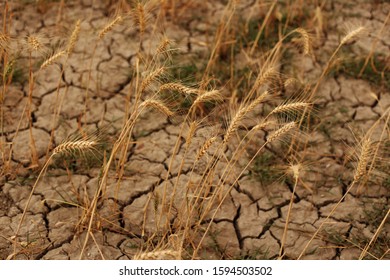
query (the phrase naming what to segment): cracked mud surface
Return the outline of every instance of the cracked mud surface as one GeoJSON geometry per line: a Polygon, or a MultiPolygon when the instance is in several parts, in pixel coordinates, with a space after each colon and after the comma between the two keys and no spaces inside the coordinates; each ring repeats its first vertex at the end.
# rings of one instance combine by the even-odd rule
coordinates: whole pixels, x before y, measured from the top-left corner
{"type": "MultiPolygon", "coordinates": [[[[0,179],[0,259],[4,259],[13,253],[12,239],[39,169],[31,165],[30,132],[35,140],[36,155],[42,167],[49,148],[58,145],[82,124],[83,129],[90,130],[109,124],[108,142],[117,134],[127,113],[126,105],[139,42],[135,31],[128,22],[117,26],[92,50],[97,32],[113,18],[106,2],[81,0],[67,3],[58,24],[58,3],[38,6],[15,1],[9,4],[14,15],[9,34],[18,37],[44,31],[51,39],[50,45],[62,44],[58,33],[71,31],[77,19],[81,19],[81,33],[60,80],[61,70],[58,66],[47,67],[36,74],[31,106],[32,118],[32,130],[24,113],[29,97],[28,71],[22,74],[19,81],[11,84],[4,99],[4,133],[7,143],[12,143],[12,172],[0,179]],[[63,99],[58,122],[52,123],[59,95],[63,99]],[[50,138],[53,125],[55,129],[52,146],[50,138]],[[89,67],[94,70],[89,81],[89,67]],[[88,100],[85,94],[89,83],[88,100]]],[[[198,184],[207,159],[212,155],[213,145],[192,172],[196,152],[210,134],[210,128],[199,130],[194,137],[179,178],[178,172],[181,156],[174,161],[171,174],[167,174],[173,149],[180,131],[174,120],[167,118],[158,112],[149,111],[140,117],[133,132],[126,164],[119,185],[114,169],[110,174],[103,197],[98,203],[98,228],[86,246],[84,258],[93,259],[132,259],[148,236],[156,232],[156,222],[161,205],[155,203],[167,189],[177,207],[183,202],[185,193],[175,189],[174,185],[198,184]]],[[[388,80],[381,84],[365,77],[361,78],[340,71],[326,77],[317,92],[315,132],[311,135],[307,151],[310,172],[302,176],[306,187],[299,186],[294,196],[284,250],[284,258],[296,259],[310,238],[345,193],[354,176],[355,163],[345,162],[350,148],[357,143],[352,130],[361,133],[368,130],[390,106],[390,89],[388,80]]],[[[254,166],[244,172],[237,182],[226,182],[226,190],[231,183],[235,183],[214,218],[199,255],[201,259],[260,258],[274,259],[278,257],[293,187],[291,180],[278,180],[272,172],[254,166]]],[[[93,199],[99,183],[100,166],[92,160],[80,167],[77,159],[59,158],[51,165],[34,192],[23,224],[19,233],[17,259],[78,259],[86,233],[80,225],[85,205],[93,199]]],[[[365,244],[369,242],[389,208],[390,190],[389,168],[381,171],[377,178],[387,176],[387,181],[372,177],[362,189],[356,188],[348,194],[303,255],[303,259],[358,259],[365,244]]],[[[355,1],[327,1],[322,14],[327,25],[314,50],[315,58],[293,56],[288,65],[282,65],[280,71],[309,83],[320,75],[323,66],[339,42],[342,32],[342,23],[357,20],[373,31],[347,47],[350,58],[365,58],[390,11],[390,5],[384,1],[360,1],[351,7],[355,1]]],[[[195,3],[192,14],[180,13],[176,19],[167,18],[165,35],[174,41],[178,50],[175,59],[185,66],[207,59],[219,17],[224,9],[223,1],[215,1],[215,5],[195,3]]],[[[390,259],[390,224],[386,222],[379,237],[381,241],[369,252],[368,257],[390,259]]],[[[264,17],[256,1],[240,1],[237,14],[264,17]]],[[[389,60],[390,34],[387,28],[375,45],[376,54],[389,60]]],[[[267,150],[267,156],[271,161],[281,156],[280,143],[273,143],[267,150]]],[[[159,40],[146,34],[143,43],[145,49],[152,53],[159,40]]],[[[21,54],[21,67],[28,65],[28,57],[21,54]]],[[[161,218],[174,220],[181,214],[173,211],[172,216],[161,218]]],[[[177,154],[184,155],[184,140],[177,154]]],[[[37,54],[34,60],[38,64],[41,58],[37,54]]],[[[244,166],[247,161],[243,158],[239,165],[244,166]]],[[[238,175],[241,169],[230,171],[238,175]]],[[[379,139],[380,130],[373,136],[379,139]]]]}

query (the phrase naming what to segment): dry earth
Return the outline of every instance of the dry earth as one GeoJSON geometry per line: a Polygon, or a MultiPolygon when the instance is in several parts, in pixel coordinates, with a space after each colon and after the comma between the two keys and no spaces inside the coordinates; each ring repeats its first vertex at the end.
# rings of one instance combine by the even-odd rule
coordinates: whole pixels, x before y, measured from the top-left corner
{"type": "MultiPolygon", "coordinates": [[[[64,100],[53,140],[57,145],[82,123],[91,129],[110,123],[109,135],[114,135],[121,126],[133,67],[138,46],[137,33],[126,22],[113,28],[96,49],[92,64],[93,74],[91,80],[86,118],[79,120],[85,109],[85,96],[90,58],[97,32],[110,21],[113,10],[108,10],[105,1],[67,1],[58,25],[58,2],[45,5],[27,4],[23,1],[11,1],[10,6],[13,16],[10,33],[16,37],[41,32],[53,37],[49,43],[53,45],[61,41],[57,34],[69,34],[78,18],[82,20],[81,35],[60,82],[58,65],[41,70],[37,76],[32,99],[33,125],[32,133],[40,163],[44,163],[49,143],[58,85],[60,95],[64,100]]],[[[355,164],[344,162],[349,150],[390,105],[389,80],[367,77],[360,78],[341,69],[329,75],[319,89],[316,101],[316,132],[311,135],[308,150],[308,173],[303,178],[307,188],[298,187],[292,209],[283,258],[295,259],[329,212],[345,192],[353,177],[355,164]]],[[[112,176],[108,183],[105,199],[99,203],[99,214],[105,218],[95,236],[99,250],[92,240],[87,244],[85,259],[99,259],[102,255],[107,259],[131,259],[144,241],[141,236],[155,230],[151,194],[162,190],[170,156],[180,128],[172,120],[152,111],[142,116],[134,131],[131,148],[120,188],[112,176]],[[143,228],[145,210],[148,214],[143,228]]],[[[291,182],[274,180],[271,169],[253,167],[247,171],[235,185],[214,221],[200,258],[274,258],[278,256],[292,190],[291,182]]],[[[91,199],[98,184],[99,166],[92,161],[88,166],[78,167],[79,162],[68,162],[66,170],[61,158],[50,167],[35,191],[21,232],[18,259],[78,259],[85,234],[77,226],[83,210],[78,205],[84,205],[87,199],[91,199]]],[[[0,180],[0,259],[7,258],[13,251],[11,240],[23,211],[26,200],[39,171],[31,167],[30,138],[27,119],[22,115],[28,100],[28,60],[21,59],[17,82],[12,83],[5,98],[5,134],[7,142],[13,142],[12,171],[0,180]]],[[[389,170],[380,170],[388,178],[382,183],[373,177],[358,194],[356,189],[348,194],[304,255],[303,259],[357,259],[365,245],[369,242],[389,208],[390,191],[389,170]]],[[[293,75],[305,82],[314,81],[342,36],[344,22],[360,22],[371,31],[343,50],[349,59],[365,58],[383,25],[390,10],[390,4],[385,1],[346,1],[328,0],[323,9],[324,27],[314,51],[315,57],[292,56],[289,65],[283,65],[280,71],[287,75],[293,75]]],[[[213,1],[213,4],[195,5],[192,14],[182,13],[166,22],[166,34],[179,49],[173,59],[194,76],[193,67],[206,59],[224,1],[213,1]]],[[[371,248],[367,257],[390,259],[390,226],[387,221],[375,246],[371,248]]],[[[245,17],[262,18],[263,14],[256,1],[240,1],[237,13],[245,17]]],[[[386,58],[389,64],[390,36],[388,24],[376,46],[376,54],[386,58]]],[[[198,132],[193,141],[201,144],[211,132],[207,128],[198,132]]],[[[187,181],[193,161],[185,162],[180,180],[187,181]]],[[[145,49],[158,44],[159,39],[146,35],[143,43],[145,49]]],[[[278,143],[266,150],[270,160],[279,157],[278,143]]],[[[243,62],[243,57],[237,55],[237,65],[243,62]]],[[[190,178],[196,184],[196,171],[190,178]]],[[[184,71],[181,79],[190,79],[184,71]]],[[[174,182],[177,174],[172,174],[170,181],[174,182]]],[[[37,54],[36,63],[42,62],[37,54]]]]}

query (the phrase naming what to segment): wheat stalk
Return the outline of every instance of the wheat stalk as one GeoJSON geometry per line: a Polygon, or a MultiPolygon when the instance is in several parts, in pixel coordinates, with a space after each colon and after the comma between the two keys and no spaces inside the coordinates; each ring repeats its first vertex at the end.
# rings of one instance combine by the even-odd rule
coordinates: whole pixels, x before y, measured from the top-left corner
{"type": "Polygon", "coordinates": [[[59,53],[54,54],[43,62],[40,68],[41,69],[43,69],[52,64],[58,59],[66,53],[67,52],[63,50],[61,51],[57,52],[59,53]]]}

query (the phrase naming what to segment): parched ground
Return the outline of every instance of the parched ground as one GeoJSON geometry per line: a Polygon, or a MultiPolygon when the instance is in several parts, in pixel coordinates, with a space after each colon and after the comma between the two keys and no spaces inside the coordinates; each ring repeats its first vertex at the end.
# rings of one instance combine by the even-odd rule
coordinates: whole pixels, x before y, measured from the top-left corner
{"type": "MultiPolygon", "coordinates": [[[[39,33],[46,41],[46,46],[60,45],[69,36],[77,20],[81,20],[80,36],[69,59],[61,61],[64,73],[57,63],[39,71],[39,66],[44,60],[40,52],[33,52],[35,86],[29,103],[29,54],[19,52],[12,82],[4,95],[2,149],[3,156],[12,151],[10,167],[0,180],[0,258],[14,257],[22,259],[78,259],[85,236],[82,220],[84,207],[92,200],[99,182],[100,167],[103,155],[74,158],[70,156],[56,158],[40,181],[32,197],[25,221],[19,233],[17,255],[13,255],[14,235],[30,192],[51,148],[59,144],[81,126],[86,132],[105,127],[108,146],[118,133],[128,109],[127,104],[140,41],[132,20],[124,21],[112,28],[94,49],[98,32],[112,20],[116,5],[111,5],[106,1],[79,0],[66,2],[61,11],[58,2],[29,3],[25,1],[9,1],[9,10],[13,18],[9,26],[11,39],[39,33]],[[32,113],[32,130],[26,115],[29,105],[32,113]],[[32,154],[31,133],[37,153],[32,154]],[[61,103],[58,120],[54,116],[61,103]]],[[[283,254],[283,258],[296,259],[315,232],[346,192],[352,182],[357,162],[351,155],[351,150],[390,107],[389,61],[390,45],[389,18],[390,4],[385,1],[348,1],[328,0],[319,13],[311,2],[306,8],[299,8],[300,1],[290,8],[297,12],[290,22],[290,26],[307,28],[312,32],[314,40],[313,56],[303,56],[292,51],[285,54],[279,70],[285,76],[292,76],[304,83],[314,84],[343,36],[345,23],[362,24],[368,31],[342,48],[339,54],[345,59],[332,69],[321,84],[316,95],[313,128],[305,155],[305,170],[294,197],[283,254]],[[373,58],[359,77],[359,71],[373,48],[373,58]]],[[[155,231],[157,195],[167,188],[179,206],[183,196],[175,188],[180,156],[174,162],[166,184],[168,166],[180,129],[176,119],[166,117],[159,112],[149,111],[140,117],[133,132],[130,149],[120,186],[114,173],[110,174],[104,196],[98,204],[100,223],[86,247],[84,259],[132,259],[145,242],[145,236],[155,231]]],[[[274,170],[283,154],[283,143],[274,143],[259,156],[234,185],[214,219],[199,255],[201,259],[219,258],[235,258],[274,259],[278,257],[293,187],[292,180],[284,179],[274,170]]],[[[390,187],[389,154],[385,153],[381,162],[363,187],[351,190],[305,251],[303,259],[358,259],[380,226],[380,232],[365,257],[375,259],[390,259],[390,223],[384,218],[389,211],[390,187]]],[[[164,22],[165,34],[178,50],[172,55],[172,76],[192,84],[201,76],[202,67],[206,64],[226,1],[176,1],[178,6],[167,14],[164,22]]],[[[271,3],[249,1],[239,1],[236,13],[238,22],[249,29],[241,32],[248,37],[241,42],[253,41],[271,3]]],[[[207,126],[197,131],[183,167],[178,185],[199,183],[201,167],[192,169],[199,146],[212,134],[214,128],[207,126]]],[[[262,47],[272,47],[272,23],[277,24],[285,6],[272,12],[270,25],[265,30],[268,37],[260,38],[262,47]]],[[[153,52],[161,39],[148,29],[143,38],[143,52],[153,52]]],[[[250,64],[247,53],[238,51],[234,62],[238,69],[250,64]]],[[[383,128],[372,133],[373,141],[379,141],[383,128]]],[[[237,165],[244,166],[248,160],[244,156],[237,165]]],[[[230,72],[228,64],[219,71],[230,72]]],[[[184,154],[183,142],[177,155],[184,154]]],[[[13,47],[19,47],[20,41],[15,40],[13,47]]],[[[246,156],[254,153],[249,146],[246,156]]],[[[388,121],[385,137],[389,138],[388,121]]],[[[210,150],[204,160],[212,155],[210,150]]],[[[265,139],[266,132],[259,136],[265,139]]]]}

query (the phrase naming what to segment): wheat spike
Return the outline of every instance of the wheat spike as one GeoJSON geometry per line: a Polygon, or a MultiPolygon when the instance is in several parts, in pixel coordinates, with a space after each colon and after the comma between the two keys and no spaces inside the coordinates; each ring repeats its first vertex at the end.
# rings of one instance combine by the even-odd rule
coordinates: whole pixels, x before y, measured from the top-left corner
{"type": "Polygon", "coordinates": [[[294,122],[290,122],[284,125],[284,126],[277,130],[272,134],[268,137],[267,142],[269,143],[273,141],[286,133],[296,127],[296,123],[294,122]]]}
{"type": "Polygon", "coordinates": [[[43,69],[52,64],[58,59],[66,53],[66,51],[62,50],[64,51],[59,51],[59,52],[53,55],[44,61],[41,66],[40,69],[43,69]]]}
{"type": "Polygon", "coordinates": [[[364,140],[361,148],[361,152],[359,157],[359,161],[354,175],[354,182],[357,182],[366,174],[371,152],[372,143],[370,139],[368,138],[364,140]]]}
{"type": "Polygon", "coordinates": [[[151,83],[157,79],[162,76],[162,75],[165,71],[165,67],[160,67],[152,72],[147,76],[144,78],[141,84],[141,92],[143,92],[151,83]]]}
{"type": "Polygon", "coordinates": [[[72,52],[74,48],[76,42],[78,38],[80,30],[80,25],[81,21],[79,20],[78,20],[75,25],[75,27],[70,37],[69,42],[67,48],[67,53],[69,56],[72,52]]]}
{"type": "Polygon", "coordinates": [[[246,110],[248,111],[246,112],[249,112],[253,110],[256,106],[262,103],[265,99],[265,98],[269,96],[269,95],[268,91],[265,91],[265,92],[251,102],[248,106],[246,110]]]}
{"type": "Polygon", "coordinates": [[[360,26],[353,29],[347,33],[341,41],[340,45],[344,45],[345,44],[349,41],[361,34],[361,33],[365,31],[365,28],[361,26],[360,26]]]}
{"type": "Polygon", "coordinates": [[[197,154],[197,161],[201,158],[210,147],[217,139],[217,137],[215,136],[213,137],[212,137],[205,141],[205,142],[199,150],[197,154]]]}
{"type": "Polygon", "coordinates": [[[252,132],[255,131],[262,129],[269,125],[273,123],[272,121],[267,121],[265,122],[263,121],[253,127],[251,130],[252,132]]]}
{"type": "Polygon", "coordinates": [[[264,71],[259,74],[256,78],[253,88],[253,90],[257,90],[257,89],[268,81],[273,79],[275,76],[277,72],[275,68],[273,67],[269,67],[264,71]]]}
{"type": "Polygon", "coordinates": [[[193,135],[195,134],[195,132],[199,125],[199,122],[197,121],[193,121],[189,124],[188,131],[186,138],[186,147],[188,148],[191,143],[193,135]]]}
{"type": "Polygon", "coordinates": [[[295,102],[293,103],[285,104],[277,106],[274,110],[271,111],[270,115],[284,112],[289,112],[303,109],[311,105],[309,104],[311,103],[303,102],[295,102]]]}
{"type": "Polygon", "coordinates": [[[199,95],[195,100],[192,106],[190,107],[194,108],[201,103],[211,101],[220,101],[223,99],[219,90],[213,90],[211,91],[205,92],[199,95]]]}
{"type": "Polygon", "coordinates": [[[170,47],[171,42],[168,38],[164,37],[160,43],[156,51],[156,55],[158,55],[163,54],[167,52],[169,45],[170,47]]]}
{"type": "Polygon", "coordinates": [[[94,150],[97,143],[96,141],[81,140],[77,140],[75,141],[68,141],[61,144],[56,147],[53,151],[53,156],[57,154],[66,154],[76,152],[82,152],[88,150],[94,150]]]}
{"type": "Polygon", "coordinates": [[[160,92],[164,91],[165,90],[170,90],[180,92],[188,95],[191,94],[198,94],[199,92],[198,90],[193,88],[187,87],[181,84],[177,83],[168,83],[160,86],[159,91],[160,92]]]}
{"type": "Polygon", "coordinates": [[[306,55],[311,53],[312,46],[311,41],[310,35],[309,34],[305,29],[301,28],[294,29],[296,30],[294,31],[298,33],[302,36],[303,42],[304,54],[306,55]]]}
{"type": "Polygon", "coordinates": [[[98,35],[101,40],[108,32],[112,30],[114,26],[118,24],[118,23],[122,21],[122,19],[123,19],[121,15],[118,15],[113,21],[108,24],[100,31],[98,35]]]}
{"type": "Polygon", "coordinates": [[[146,28],[146,23],[145,10],[143,5],[139,2],[137,5],[136,10],[136,20],[139,27],[139,30],[140,34],[143,34],[146,28]]]}
{"type": "Polygon", "coordinates": [[[245,107],[241,107],[237,112],[232,119],[228,128],[224,136],[223,143],[226,144],[229,140],[230,138],[237,129],[240,123],[243,119],[244,118],[246,113],[247,113],[247,108],[245,107]]]}
{"type": "Polygon", "coordinates": [[[1,33],[0,34],[0,50],[7,50],[9,47],[10,38],[7,34],[1,33]]]}
{"type": "Polygon", "coordinates": [[[41,49],[43,46],[38,37],[34,36],[28,36],[27,38],[27,42],[31,50],[37,51],[41,49]]]}
{"type": "Polygon", "coordinates": [[[151,107],[156,109],[163,113],[167,116],[172,116],[174,113],[160,101],[158,100],[150,99],[145,101],[139,106],[142,107],[151,107]]]}

